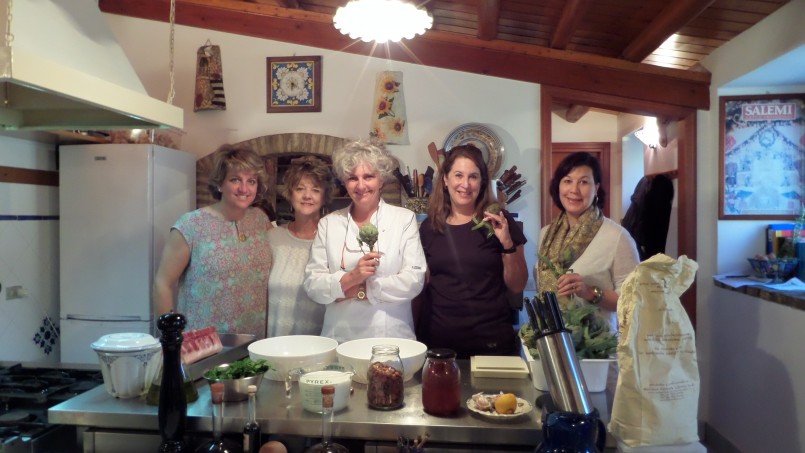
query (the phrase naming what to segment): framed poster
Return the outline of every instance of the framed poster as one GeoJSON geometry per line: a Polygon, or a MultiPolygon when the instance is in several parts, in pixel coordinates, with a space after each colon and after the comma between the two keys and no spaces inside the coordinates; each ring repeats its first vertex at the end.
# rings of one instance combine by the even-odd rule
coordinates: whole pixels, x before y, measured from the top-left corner
{"type": "Polygon", "coordinates": [[[719,219],[726,220],[740,219],[755,220],[792,220],[800,213],[805,187],[805,94],[780,94],[776,95],[732,96],[720,97],[719,191],[719,219]]]}
{"type": "Polygon", "coordinates": [[[290,57],[267,57],[267,113],[316,112],[321,112],[321,90],[322,68],[321,56],[305,56],[301,57],[294,56],[290,57]]]}

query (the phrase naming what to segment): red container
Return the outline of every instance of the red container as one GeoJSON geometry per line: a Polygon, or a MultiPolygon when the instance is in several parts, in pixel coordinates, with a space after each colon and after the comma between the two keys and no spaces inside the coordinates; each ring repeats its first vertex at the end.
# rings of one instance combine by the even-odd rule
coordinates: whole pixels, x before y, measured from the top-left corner
{"type": "Polygon", "coordinates": [[[461,378],[459,367],[455,360],[456,352],[450,349],[433,349],[427,351],[427,358],[422,371],[422,400],[425,411],[431,415],[442,416],[448,416],[456,413],[461,404],[461,378]]]}

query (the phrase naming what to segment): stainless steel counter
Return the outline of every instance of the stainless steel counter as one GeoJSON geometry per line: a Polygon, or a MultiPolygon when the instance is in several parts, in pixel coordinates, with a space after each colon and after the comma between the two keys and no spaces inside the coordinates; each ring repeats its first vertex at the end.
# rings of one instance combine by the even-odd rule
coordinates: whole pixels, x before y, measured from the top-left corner
{"type": "MultiPolygon", "coordinates": [[[[347,408],[335,414],[334,437],[394,441],[400,436],[412,438],[428,433],[431,442],[488,445],[518,445],[535,447],[541,439],[540,426],[541,412],[537,407],[530,413],[515,419],[500,421],[491,420],[474,413],[463,407],[457,415],[449,418],[430,416],[422,410],[420,372],[405,385],[405,406],[395,411],[378,411],[369,408],[366,402],[366,385],[354,384],[354,392],[347,408]]],[[[142,430],[154,432],[158,430],[157,408],[146,405],[143,398],[124,400],[112,398],[101,386],[49,409],[50,423],[68,424],[112,430],[142,430]]],[[[264,380],[258,392],[257,415],[264,433],[317,437],[321,434],[321,415],[303,410],[297,384],[293,385],[293,396],[287,400],[284,394],[284,383],[264,380]]],[[[463,389],[463,401],[478,392],[490,393],[511,392],[532,403],[543,393],[534,388],[529,378],[516,379],[472,378],[468,361],[459,361],[462,373],[463,389]]],[[[209,387],[203,379],[196,382],[200,399],[188,405],[188,431],[211,431],[211,411],[209,387]]],[[[247,419],[247,402],[226,403],[224,432],[240,432],[247,419]]],[[[606,424],[611,404],[611,391],[591,394],[592,399],[606,424]]]]}

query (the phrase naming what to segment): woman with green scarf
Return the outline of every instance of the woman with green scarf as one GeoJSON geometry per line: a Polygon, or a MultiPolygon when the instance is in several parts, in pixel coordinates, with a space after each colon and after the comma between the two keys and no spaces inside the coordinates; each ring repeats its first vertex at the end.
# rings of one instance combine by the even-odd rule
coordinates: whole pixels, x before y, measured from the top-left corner
{"type": "Polygon", "coordinates": [[[593,155],[585,152],[577,152],[566,157],[555,170],[549,189],[554,203],[562,212],[552,223],[542,228],[540,235],[539,259],[534,270],[539,292],[552,291],[557,294],[562,310],[586,303],[599,306],[598,315],[609,323],[612,330],[617,331],[616,311],[621,285],[639,262],[639,255],[634,241],[626,229],[603,215],[601,210],[605,203],[605,192],[601,184],[602,172],[599,162],[593,155]]]}

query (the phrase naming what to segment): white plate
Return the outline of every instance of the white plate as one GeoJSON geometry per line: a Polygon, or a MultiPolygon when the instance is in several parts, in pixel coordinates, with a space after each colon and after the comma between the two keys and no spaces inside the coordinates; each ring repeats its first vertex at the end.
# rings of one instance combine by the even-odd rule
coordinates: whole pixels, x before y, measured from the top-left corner
{"type": "Polygon", "coordinates": [[[467,123],[457,127],[457,128],[450,132],[445,140],[443,148],[448,155],[452,148],[459,145],[472,144],[479,148],[483,153],[488,169],[490,179],[494,179],[499,171],[502,165],[504,149],[500,138],[493,130],[479,123],[467,123]]]}
{"type": "Polygon", "coordinates": [[[472,397],[465,402],[469,410],[490,419],[500,420],[504,420],[516,418],[528,413],[533,409],[532,405],[527,401],[521,398],[517,397],[517,407],[514,414],[500,414],[493,410],[489,411],[478,409],[472,397]]]}

